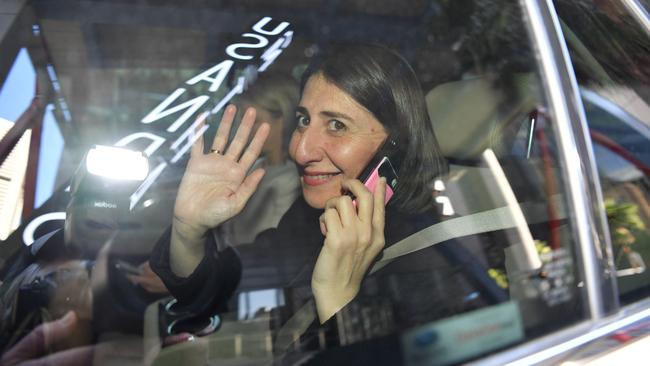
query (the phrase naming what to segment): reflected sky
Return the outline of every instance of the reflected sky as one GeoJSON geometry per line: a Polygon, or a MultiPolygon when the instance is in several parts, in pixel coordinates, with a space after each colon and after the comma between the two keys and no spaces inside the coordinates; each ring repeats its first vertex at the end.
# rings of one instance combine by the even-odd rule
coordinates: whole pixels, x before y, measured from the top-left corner
{"type": "MultiPolygon", "coordinates": [[[[22,114],[28,108],[35,93],[36,79],[36,73],[27,51],[24,47],[19,52],[0,92],[0,117],[15,123],[22,114]]],[[[60,132],[53,114],[53,105],[48,105],[44,114],[41,141],[41,146],[39,158],[35,199],[35,209],[44,203],[53,193],[59,164],[64,145],[63,137],[60,132]]]]}
{"type": "Polygon", "coordinates": [[[0,92],[0,117],[4,118],[10,121],[15,122],[28,107],[34,95],[36,82],[36,74],[30,58],[25,48],[22,48],[19,52],[15,62],[13,66],[10,70],[7,78],[0,92]]]}

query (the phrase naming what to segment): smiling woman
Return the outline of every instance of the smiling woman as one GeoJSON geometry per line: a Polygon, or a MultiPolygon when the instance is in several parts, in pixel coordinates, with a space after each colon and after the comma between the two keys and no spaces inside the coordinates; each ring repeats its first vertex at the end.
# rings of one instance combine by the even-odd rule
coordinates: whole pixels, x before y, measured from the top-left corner
{"type": "Polygon", "coordinates": [[[388,136],[384,127],[371,113],[352,98],[319,73],[310,78],[304,89],[302,98],[297,111],[298,126],[293,135],[290,146],[290,156],[299,165],[304,198],[311,207],[324,208],[328,200],[341,195],[344,190],[342,185],[345,180],[356,178],[388,136]]]}
{"type": "MultiPolygon", "coordinates": [[[[319,112],[319,119],[330,121],[327,127],[338,130],[342,138],[358,139],[370,146],[369,156],[362,153],[354,158],[359,170],[343,171],[345,178],[356,178],[387,136],[397,147],[393,164],[399,166],[399,189],[395,193],[395,204],[405,212],[423,212],[433,208],[431,189],[435,178],[447,172],[447,164],[442,156],[428,116],[421,88],[413,70],[402,56],[386,48],[370,46],[362,47],[342,46],[333,48],[309,67],[303,76],[304,82],[302,103],[319,103],[319,108],[330,108],[319,112]],[[346,121],[342,117],[337,120],[336,115],[349,116],[346,121]]],[[[338,148],[352,146],[356,144],[340,143],[338,148]]],[[[299,120],[304,119],[298,111],[299,120]]]]}
{"type": "MultiPolygon", "coordinates": [[[[12,27],[0,27],[0,99],[26,92],[36,102],[2,141],[0,181],[22,182],[0,196],[0,220],[22,215],[18,228],[0,243],[0,364],[245,365],[370,365],[531,364],[593,357],[593,350],[610,355],[611,339],[634,338],[650,317],[650,75],[647,0],[562,0],[284,1],[92,1],[0,1],[0,18],[12,27]],[[74,189],[75,170],[91,145],[129,148],[143,153],[151,167],[144,180],[122,185],[108,178],[83,180],[86,194],[74,189]],[[28,149],[17,155],[29,167],[5,174],[13,142],[29,127],[28,149]],[[53,191],[38,209],[30,203],[43,184],[44,165],[51,168],[53,191]],[[11,83],[12,67],[26,64],[33,72],[31,82],[11,83]],[[73,329],[83,336],[70,343],[73,329]],[[53,141],[50,126],[62,135],[53,141]]],[[[126,173],[124,162],[114,167],[116,174],[126,173]]]]}
{"type": "MultiPolygon", "coordinates": [[[[446,171],[414,72],[399,54],[382,46],[356,45],[333,48],[305,71],[301,100],[296,110],[297,126],[289,145],[289,154],[299,167],[302,194],[283,216],[277,228],[264,231],[250,244],[237,246],[238,257],[231,249],[219,251],[210,231],[238,213],[254,191],[264,172],[260,169],[246,174],[260,152],[269,131],[266,123],[254,130],[255,110],[249,109],[245,114],[234,138],[228,143],[235,107],[227,107],[211,147],[216,153],[205,154],[201,139],[194,148],[177,196],[172,229],[158,243],[151,260],[154,271],[158,273],[177,300],[174,311],[205,318],[224,311],[234,289],[284,288],[284,307],[271,320],[280,327],[274,351],[284,353],[288,344],[336,333],[336,323],[328,320],[353,313],[365,314],[374,328],[362,336],[334,342],[354,342],[392,334],[396,331],[457,312],[475,308],[488,302],[480,289],[473,288],[471,274],[451,269],[445,244],[401,257],[370,276],[365,276],[383,249],[438,221],[431,188],[435,178],[446,171]],[[385,205],[386,181],[382,178],[373,190],[357,178],[373,158],[385,154],[389,155],[399,183],[391,183],[396,197],[385,205]],[[450,275],[445,282],[436,281],[432,268],[439,270],[449,268],[450,275]],[[258,274],[259,267],[273,271],[274,277],[258,274]],[[429,294],[412,301],[406,293],[429,294]],[[290,342],[283,342],[289,326],[290,342]]],[[[390,338],[387,350],[398,348],[397,338],[390,338]]]]}

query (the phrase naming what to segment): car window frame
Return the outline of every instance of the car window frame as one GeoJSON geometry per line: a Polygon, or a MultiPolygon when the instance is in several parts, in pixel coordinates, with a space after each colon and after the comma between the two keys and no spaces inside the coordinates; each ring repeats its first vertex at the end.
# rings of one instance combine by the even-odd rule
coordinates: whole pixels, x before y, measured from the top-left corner
{"type": "MultiPolygon", "coordinates": [[[[580,91],[559,19],[552,2],[548,0],[520,0],[526,23],[535,54],[540,64],[540,75],[553,120],[552,124],[558,140],[559,153],[561,157],[563,174],[568,180],[565,184],[568,203],[573,215],[570,219],[575,231],[580,274],[585,285],[583,289],[587,302],[587,318],[576,324],[474,362],[473,365],[494,365],[498,364],[527,365],[548,361],[624,327],[650,317],[650,298],[622,307],[620,305],[612,253],[612,244],[604,208],[604,199],[580,91]]],[[[621,0],[637,20],[650,36],[650,19],[647,12],[634,0],[621,0]]]]}

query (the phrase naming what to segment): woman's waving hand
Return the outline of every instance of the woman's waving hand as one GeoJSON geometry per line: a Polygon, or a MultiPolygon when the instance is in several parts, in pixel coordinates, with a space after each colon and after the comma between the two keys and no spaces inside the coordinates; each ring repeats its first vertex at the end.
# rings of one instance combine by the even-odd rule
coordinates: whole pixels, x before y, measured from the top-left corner
{"type": "Polygon", "coordinates": [[[226,108],[209,153],[204,155],[203,139],[199,138],[192,147],[190,159],[180,185],[175,204],[170,251],[171,268],[177,275],[185,277],[191,274],[203,257],[203,247],[205,234],[211,228],[217,226],[240,212],[257,187],[264,174],[263,169],[258,169],[247,175],[249,170],[258,157],[269,133],[269,124],[263,123],[255,132],[253,138],[249,139],[255,123],[256,110],[250,107],[245,113],[233,140],[228,144],[228,139],[237,108],[232,105],[226,108]]]}

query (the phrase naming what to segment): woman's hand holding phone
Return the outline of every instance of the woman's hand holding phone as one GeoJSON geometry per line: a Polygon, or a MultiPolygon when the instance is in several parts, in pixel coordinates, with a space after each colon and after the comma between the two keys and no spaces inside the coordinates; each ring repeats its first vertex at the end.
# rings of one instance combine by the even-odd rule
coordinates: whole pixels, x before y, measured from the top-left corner
{"type": "MultiPolygon", "coordinates": [[[[370,192],[374,192],[381,177],[385,178],[387,183],[384,202],[384,206],[388,203],[394,194],[397,183],[397,175],[388,157],[382,155],[375,157],[371,163],[361,174],[358,179],[363,182],[364,186],[366,186],[370,192]]],[[[353,204],[356,208],[356,199],[353,199],[353,204]]],[[[350,191],[348,194],[353,195],[350,191]]]]}
{"type": "Polygon", "coordinates": [[[330,199],[327,203],[324,212],[320,218],[320,225],[325,241],[318,258],[312,276],[312,288],[316,302],[319,318],[322,324],[356,296],[367,270],[384,247],[385,241],[384,235],[386,180],[381,177],[373,194],[357,179],[343,181],[343,188],[349,190],[356,198],[356,208],[351,197],[346,195],[330,199]]]}
{"type": "Polygon", "coordinates": [[[256,189],[264,174],[263,169],[257,169],[249,175],[246,174],[258,157],[271,128],[265,123],[259,127],[249,142],[249,138],[255,123],[256,111],[252,108],[247,109],[233,140],[229,144],[228,140],[236,111],[233,105],[226,107],[209,154],[204,154],[203,137],[198,138],[192,147],[190,159],[180,185],[175,204],[172,231],[172,242],[170,250],[172,270],[179,276],[186,276],[190,274],[203,257],[203,246],[205,233],[211,228],[218,225],[239,213],[256,189]]]}

